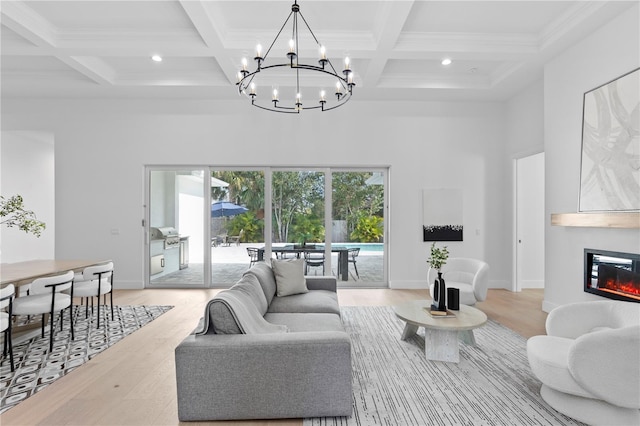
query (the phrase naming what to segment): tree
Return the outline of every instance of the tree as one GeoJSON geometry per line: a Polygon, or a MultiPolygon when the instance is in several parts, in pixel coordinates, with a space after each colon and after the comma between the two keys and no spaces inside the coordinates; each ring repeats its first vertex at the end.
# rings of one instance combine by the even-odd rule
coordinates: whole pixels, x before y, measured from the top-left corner
{"type": "Polygon", "coordinates": [[[364,230],[358,233],[354,233],[360,222],[362,217],[377,217],[381,220],[375,223],[382,222],[384,195],[384,190],[382,185],[367,185],[365,181],[373,175],[369,172],[337,172],[333,174],[333,200],[332,213],[334,220],[347,220],[347,233],[353,241],[362,241],[359,236],[363,234],[364,230]]]}
{"type": "Polygon", "coordinates": [[[324,209],[324,175],[320,173],[307,171],[296,171],[292,172],[273,172],[272,177],[272,186],[273,192],[272,201],[275,242],[289,242],[289,230],[297,214],[308,215],[312,218],[322,217],[324,209]]]}
{"type": "Polygon", "coordinates": [[[37,220],[35,213],[24,208],[22,195],[15,195],[7,199],[0,195],[0,224],[10,227],[17,227],[24,232],[33,234],[37,237],[40,237],[42,232],[46,227],[45,223],[37,220]]]}

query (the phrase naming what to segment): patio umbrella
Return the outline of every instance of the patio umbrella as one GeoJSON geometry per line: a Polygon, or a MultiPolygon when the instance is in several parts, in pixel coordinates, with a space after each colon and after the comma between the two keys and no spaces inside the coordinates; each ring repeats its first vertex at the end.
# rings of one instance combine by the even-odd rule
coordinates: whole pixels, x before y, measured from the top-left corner
{"type": "Polygon", "coordinates": [[[226,217],[238,215],[244,213],[248,211],[248,209],[242,206],[226,201],[219,201],[211,204],[211,217],[226,217]]]}

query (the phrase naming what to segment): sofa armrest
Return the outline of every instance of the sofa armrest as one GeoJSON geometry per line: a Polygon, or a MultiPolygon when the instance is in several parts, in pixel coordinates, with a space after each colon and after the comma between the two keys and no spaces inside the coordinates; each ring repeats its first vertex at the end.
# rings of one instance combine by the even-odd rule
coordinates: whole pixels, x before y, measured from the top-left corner
{"type": "Polygon", "coordinates": [[[575,340],[568,353],[568,367],[574,379],[585,389],[597,397],[614,405],[634,409],[640,409],[640,325],[629,327],[600,331],[584,335],[575,340]]]}
{"type": "Polygon", "coordinates": [[[617,319],[615,312],[615,302],[607,301],[588,301],[586,302],[577,302],[559,306],[551,311],[548,316],[546,322],[546,330],[548,335],[575,339],[580,336],[598,329],[605,328],[618,328],[617,319]]]}
{"type": "Polygon", "coordinates": [[[332,276],[305,276],[307,287],[310,290],[325,290],[335,292],[337,292],[337,281],[336,277],[332,276]]]}
{"type": "Polygon", "coordinates": [[[351,415],[352,406],[350,339],[346,332],[319,332],[272,334],[188,336],[175,350],[178,405],[178,413],[180,421],[314,417],[351,415]]]}
{"type": "Polygon", "coordinates": [[[489,282],[489,266],[483,261],[480,267],[474,277],[472,285],[474,291],[474,295],[477,301],[482,301],[486,300],[488,290],[489,282]]]}

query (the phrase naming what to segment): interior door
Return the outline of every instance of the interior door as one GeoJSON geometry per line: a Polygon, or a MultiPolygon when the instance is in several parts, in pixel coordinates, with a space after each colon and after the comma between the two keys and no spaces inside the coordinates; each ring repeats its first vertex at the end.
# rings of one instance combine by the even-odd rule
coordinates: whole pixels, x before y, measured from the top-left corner
{"type": "Polygon", "coordinates": [[[526,288],[544,288],[544,233],[545,229],[544,176],[544,152],[516,160],[516,291],[526,288]]]}

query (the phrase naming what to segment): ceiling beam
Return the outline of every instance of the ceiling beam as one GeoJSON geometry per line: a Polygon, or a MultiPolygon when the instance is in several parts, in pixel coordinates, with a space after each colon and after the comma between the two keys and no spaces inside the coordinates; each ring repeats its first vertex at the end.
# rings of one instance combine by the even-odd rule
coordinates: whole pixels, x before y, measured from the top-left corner
{"type": "Polygon", "coordinates": [[[373,51],[369,64],[363,78],[363,86],[368,87],[374,87],[378,84],[389,57],[389,53],[393,50],[399,38],[405,23],[410,14],[414,1],[397,1],[395,2],[385,2],[378,17],[378,27],[377,46],[373,51]]]}
{"type": "Polygon", "coordinates": [[[216,28],[222,28],[217,24],[215,20],[208,12],[202,1],[184,0],[179,0],[181,5],[197,31],[204,42],[210,50],[212,55],[226,76],[230,84],[235,83],[236,75],[239,68],[230,60],[223,43],[221,35],[216,28]],[[225,61],[220,59],[225,57],[225,61]]]}

